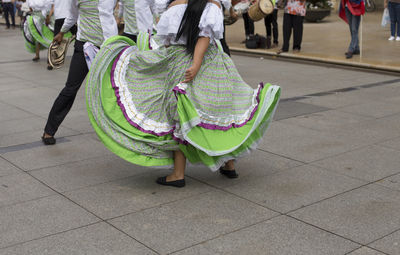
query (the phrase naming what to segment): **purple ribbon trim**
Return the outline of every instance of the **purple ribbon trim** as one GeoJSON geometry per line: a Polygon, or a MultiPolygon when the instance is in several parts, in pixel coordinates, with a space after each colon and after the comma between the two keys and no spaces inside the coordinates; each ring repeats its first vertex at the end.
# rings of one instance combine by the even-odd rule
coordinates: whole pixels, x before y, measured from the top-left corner
{"type": "Polygon", "coordinates": [[[177,141],[179,143],[184,145],[188,145],[189,143],[185,140],[183,140],[177,137],[173,134],[172,135],[173,140],[177,141]]]}
{"type": "Polygon", "coordinates": [[[117,98],[117,102],[119,106],[122,111],[125,118],[131,125],[135,127],[139,130],[146,133],[151,134],[158,136],[162,136],[170,134],[175,130],[175,125],[170,131],[166,132],[162,132],[158,133],[150,130],[147,130],[141,127],[136,123],[132,121],[129,117],[123,104],[120,99],[119,91],[119,87],[117,86],[116,85],[114,78],[114,74],[117,62],[118,62],[121,56],[126,49],[130,47],[131,46],[127,46],[121,51],[115,60],[112,67],[111,74],[111,84],[115,92],[115,94],[117,98]]]}

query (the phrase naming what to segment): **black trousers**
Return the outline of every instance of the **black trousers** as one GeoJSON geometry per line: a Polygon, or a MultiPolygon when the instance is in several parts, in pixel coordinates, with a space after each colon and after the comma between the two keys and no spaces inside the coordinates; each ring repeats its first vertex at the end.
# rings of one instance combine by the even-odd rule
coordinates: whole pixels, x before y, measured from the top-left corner
{"type": "Polygon", "coordinates": [[[12,26],[15,27],[15,16],[14,7],[13,3],[3,3],[3,8],[6,24],[7,28],[11,28],[10,27],[9,15],[11,15],[12,26]]]}
{"type": "Polygon", "coordinates": [[[265,27],[266,27],[267,36],[270,38],[273,32],[273,42],[277,44],[278,44],[278,26],[277,21],[278,9],[274,9],[273,13],[272,13],[264,18],[265,27]],[[271,28],[272,25],[272,30],[271,28]]]}
{"type": "Polygon", "coordinates": [[[228,55],[230,56],[230,50],[226,42],[225,35],[225,25],[224,23],[224,28],[223,37],[220,41],[224,52],[228,55]]]}
{"type": "Polygon", "coordinates": [[[255,32],[254,25],[254,21],[250,19],[250,18],[247,12],[242,15],[243,17],[244,22],[245,30],[246,37],[250,35],[254,35],[254,30],[255,32]]]}
{"type": "MultiPolygon", "coordinates": [[[[62,19],[57,19],[55,20],[54,29],[54,36],[58,34],[60,31],[63,25],[65,19],[64,18],[62,19]]],[[[75,35],[76,35],[77,31],[77,28],[75,24],[72,28],[71,26],[70,32],[75,35]]]]}
{"type": "Polygon", "coordinates": [[[293,29],[293,49],[297,49],[299,50],[301,49],[301,45],[303,33],[303,22],[304,18],[303,16],[293,15],[285,13],[284,15],[283,22],[283,45],[282,50],[284,51],[288,51],[289,49],[289,43],[292,31],[293,29]]]}
{"type": "Polygon", "coordinates": [[[134,35],[123,32],[122,36],[128,37],[129,38],[135,42],[136,44],[137,40],[137,35],[134,35]]]}
{"type": "Polygon", "coordinates": [[[78,91],[86,76],[88,72],[88,68],[86,63],[84,54],[83,49],[84,42],[76,40],[74,47],[74,51],[70,65],[67,81],[64,88],[63,88],[58,96],[55,101],[50,112],[44,131],[49,135],[54,136],[62,122],[70,110],[73,104],[76,97],[78,91]]]}

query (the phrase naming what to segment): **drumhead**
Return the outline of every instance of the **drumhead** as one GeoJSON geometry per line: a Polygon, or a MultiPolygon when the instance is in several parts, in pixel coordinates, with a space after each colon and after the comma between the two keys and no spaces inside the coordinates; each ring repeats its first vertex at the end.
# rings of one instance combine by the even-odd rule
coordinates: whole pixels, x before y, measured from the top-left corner
{"type": "Polygon", "coordinates": [[[274,10],[274,6],[272,2],[270,1],[272,0],[259,0],[259,7],[262,12],[267,15],[271,14],[273,11],[274,10]]]}

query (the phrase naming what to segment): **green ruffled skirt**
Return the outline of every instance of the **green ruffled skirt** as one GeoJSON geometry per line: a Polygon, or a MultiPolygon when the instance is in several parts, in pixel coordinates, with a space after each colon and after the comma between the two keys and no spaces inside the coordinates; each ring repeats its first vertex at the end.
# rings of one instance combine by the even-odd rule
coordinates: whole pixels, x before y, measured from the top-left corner
{"type": "Polygon", "coordinates": [[[185,70],[191,66],[192,59],[182,46],[161,47],[155,50],[141,50],[144,46],[138,46],[126,37],[116,36],[107,40],[102,46],[93,63],[88,77],[86,89],[87,107],[91,123],[99,137],[107,148],[126,160],[138,165],[154,167],[173,165],[173,151],[180,149],[191,163],[202,163],[215,171],[228,160],[240,157],[255,149],[273,118],[280,96],[280,87],[273,85],[260,83],[257,89],[253,89],[242,80],[230,57],[221,51],[215,43],[210,44],[200,69],[194,80],[188,84],[183,84],[185,70]]]}
{"type": "MultiPolygon", "coordinates": [[[[39,12],[35,12],[31,15],[28,15],[23,25],[23,33],[25,40],[25,46],[28,52],[35,53],[36,46],[36,42],[38,42],[41,50],[49,48],[50,45],[54,37],[53,32],[50,27],[45,24],[45,17],[39,12]]],[[[64,35],[65,38],[69,38],[73,35],[69,32],[64,35]]]]}

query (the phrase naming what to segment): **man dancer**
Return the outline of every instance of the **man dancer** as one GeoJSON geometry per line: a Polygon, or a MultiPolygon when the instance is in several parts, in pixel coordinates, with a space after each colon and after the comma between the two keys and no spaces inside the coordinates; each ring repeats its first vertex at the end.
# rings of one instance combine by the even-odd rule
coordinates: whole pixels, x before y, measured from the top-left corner
{"type": "Polygon", "coordinates": [[[88,68],[85,59],[83,49],[83,45],[87,42],[92,43],[95,47],[100,47],[103,41],[110,37],[118,34],[116,22],[113,13],[113,11],[117,0],[71,0],[68,16],[65,20],[60,32],[55,36],[54,41],[61,42],[65,33],[77,22],[78,26],[77,39],[74,46],[75,48],[70,65],[67,81],[64,87],[56,99],[49,114],[42,138],[44,145],[51,145],[56,143],[54,136],[62,122],[68,113],[72,106],[78,91],[88,72],[88,68]]]}
{"type": "Polygon", "coordinates": [[[11,16],[12,26],[14,30],[15,28],[15,19],[14,4],[14,0],[3,0],[3,7],[4,15],[6,22],[6,28],[8,29],[10,28],[9,13],[11,16]]]}
{"type": "Polygon", "coordinates": [[[124,18],[125,24],[123,35],[130,38],[135,42],[137,41],[137,35],[141,32],[147,32],[152,34],[153,30],[153,24],[155,12],[155,5],[154,0],[120,0],[119,11],[119,18],[124,18]]]}

